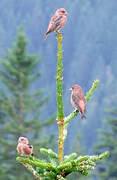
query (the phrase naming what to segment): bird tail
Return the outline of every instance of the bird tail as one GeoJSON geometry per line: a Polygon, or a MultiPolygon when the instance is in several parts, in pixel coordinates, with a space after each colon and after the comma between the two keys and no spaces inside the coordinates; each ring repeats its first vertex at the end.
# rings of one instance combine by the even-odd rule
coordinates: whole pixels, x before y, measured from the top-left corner
{"type": "Polygon", "coordinates": [[[44,40],[46,40],[48,36],[48,34],[52,31],[48,30],[43,37],[44,40]]]}
{"type": "Polygon", "coordinates": [[[86,120],[86,115],[83,113],[81,113],[81,117],[82,119],[85,118],[86,120]]]}
{"type": "Polygon", "coordinates": [[[48,33],[47,33],[43,36],[43,40],[46,40],[48,36],[48,33]]]}

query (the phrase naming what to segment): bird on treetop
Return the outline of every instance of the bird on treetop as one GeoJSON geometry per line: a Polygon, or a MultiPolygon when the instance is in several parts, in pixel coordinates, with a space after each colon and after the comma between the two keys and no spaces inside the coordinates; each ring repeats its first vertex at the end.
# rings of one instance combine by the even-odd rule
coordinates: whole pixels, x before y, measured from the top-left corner
{"type": "Polygon", "coordinates": [[[55,13],[52,17],[49,23],[48,28],[44,36],[44,39],[46,39],[49,33],[53,32],[54,31],[58,33],[59,33],[60,29],[63,27],[67,20],[66,15],[67,17],[67,11],[63,8],[59,8],[61,9],[57,9],[55,13]]]}

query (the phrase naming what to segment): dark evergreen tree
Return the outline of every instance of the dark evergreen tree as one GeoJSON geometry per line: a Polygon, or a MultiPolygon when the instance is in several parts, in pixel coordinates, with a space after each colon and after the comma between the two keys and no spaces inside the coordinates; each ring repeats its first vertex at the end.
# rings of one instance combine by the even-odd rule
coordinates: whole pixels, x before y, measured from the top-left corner
{"type": "Polygon", "coordinates": [[[107,126],[108,127],[104,130],[100,130],[100,137],[99,135],[100,142],[96,144],[96,151],[100,152],[99,153],[106,149],[107,151],[107,148],[110,152],[110,158],[109,156],[108,160],[104,161],[104,166],[100,165],[99,166],[98,170],[99,170],[98,176],[100,177],[100,180],[116,180],[117,178],[117,108],[116,110],[115,108],[109,111],[108,112],[109,116],[106,120],[105,122],[107,126]]]}
{"type": "Polygon", "coordinates": [[[1,84],[0,95],[0,179],[5,180],[16,180],[14,179],[20,180],[33,179],[31,175],[27,172],[26,172],[24,168],[20,167],[17,168],[18,164],[16,164],[16,156],[17,152],[16,151],[17,141],[20,136],[26,136],[31,137],[32,143],[36,148],[34,154],[38,154],[40,146],[48,147],[47,144],[53,143],[53,136],[47,137],[42,139],[42,133],[44,135],[44,127],[51,125],[55,117],[54,115],[47,120],[42,122],[40,118],[41,107],[47,102],[48,97],[42,97],[43,91],[41,88],[35,90],[34,82],[40,77],[40,72],[38,72],[38,69],[40,61],[38,56],[34,55],[29,55],[27,51],[27,41],[22,29],[23,28],[19,28],[18,36],[14,45],[13,49],[9,50],[5,58],[0,60],[0,80],[1,84]]]}

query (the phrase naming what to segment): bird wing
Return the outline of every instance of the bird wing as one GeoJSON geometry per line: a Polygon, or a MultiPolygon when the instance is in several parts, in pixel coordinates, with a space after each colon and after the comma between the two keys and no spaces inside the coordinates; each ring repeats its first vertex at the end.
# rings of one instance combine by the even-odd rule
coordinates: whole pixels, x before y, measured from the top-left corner
{"type": "MultiPolygon", "coordinates": [[[[80,97],[79,99],[79,94],[76,95],[78,96],[72,95],[72,99],[75,107],[78,109],[79,109],[80,112],[85,112],[86,111],[85,102],[85,98],[81,99],[80,97]]],[[[84,96],[83,95],[83,97],[84,97],[84,96]]]]}
{"type": "Polygon", "coordinates": [[[80,109],[79,104],[79,98],[74,95],[72,95],[72,98],[74,105],[77,109],[80,109]]]}
{"type": "Polygon", "coordinates": [[[57,30],[56,29],[61,23],[61,21],[63,17],[61,16],[53,16],[50,21],[49,28],[48,26],[47,34],[50,32],[55,31],[53,30],[57,30]]]}
{"type": "Polygon", "coordinates": [[[77,95],[79,99],[83,99],[85,101],[84,95],[83,92],[81,88],[79,88],[79,90],[77,94],[77,95]]]}
{"type": "Polygon", "coordinates": [[[28,155],[29,154],[31,154],[31,150],[29,145],[24,145],[23,148],[24,153],[28,155]]]}

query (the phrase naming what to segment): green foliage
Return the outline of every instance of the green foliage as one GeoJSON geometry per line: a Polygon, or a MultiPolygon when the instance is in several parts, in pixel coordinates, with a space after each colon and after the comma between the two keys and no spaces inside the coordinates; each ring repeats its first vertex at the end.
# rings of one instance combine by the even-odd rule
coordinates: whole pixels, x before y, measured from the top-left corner
{"type": "Polygon", "coordinates": [[[61,120],[64,119],[63,104],[63,75],[62,77],[63,69],[63,57],[62,42],[62,34],[58,34],[57,37],[58,44],[57,59],[58,57],[57,64],[57,75],[56,79],[57,85],[57,97],[58,113],[57,118],[61,120]]]}
{"type": "Polygon", "coordinates": [[[40,76],[40,72],[38,72],[38,68],[40,63],[39,57],[36,55],[29,55],[27,51],[27,41],[22,29],[23,28],[19,28],[18,34],[14,46],[5,56],[5,58],[0,60],[0,79],[2,86],[0,90],[0,148],[0,162],[1,168],[0,172],[2,180],[29,179],[33,179],[31,175],[27,172],[20,166],[18,167],[15,160],[16,155],[16,151],[17,141],[20,136],[31,136],[32,143],[35,147],[35,154],[39,154],[39,148],[42,146],[46,147],[48,144],[52,144],[52,137],[49,138],[47,135],[45,139],[42,139],[42,133],[44,134],[43,128],[52,124],[52,123],[55,118],[55,115],[45,121],[41,122],[40,118],[41,108],[47,101],[48,97],[42,98],[43,90],[39,89],[31,91],[32,87],[34,90],[34,83],[40,76]],[[5,171],[2,171],[2,168],[5,169],[5,171]]]}
{"type": "Polygon", "coordinates": [[[98,176],[99,176],[101,180],[105,180],[109,178],[110,179],[114,180],[117,179],[117,109],[113,109],[108,111],[109,116],[106,120],[105,123],[107,127],[107,130],[99,130],[100,134],[99,138],[101,142],[96,144],[95,147],[96,151],[100,152],[106,149],[108,149],[110,152],[110,156],[106,162],[104,160],[104,166],[100,165],[99,166],[99,172],[98,176]]]}
{"type": "MultiPolygon", "coordinates": [[[[84,150],[84,147],[82,141],[82,136],[80,131],[78,131],[78,133],[76,137],[75,136],[73,146],[71,151],[74,152],[75,150],[76,153],[75,153],[77,157],[77,154],[80,156],[83,156],[84,152],[83,154],[84,150]]],[[[78,180],[76,179],[81,180],[86,179],[86,176],[85,178],[82,174],[75,172],[74,172],[68,176],[68,180],[72,180],[73,179],[78,180]]],[[[90,178],[90,175],[88,175],[87,180],[89,176],[90,178]]]]}
{"type": "MultiPolygon", "coordinates": [[[[81,174],[85,176],[87,176],[89,170],[93,170],[96,164],[95,163],[95,162],[100,160],[106,157],[108,157],[109,153],[110,152],[106,152],[102,154],[101,154],[98,156],[79,156],[78,158],[76,153],[73,153],[68,156],[64,158],[63,162],[59,165],[53,165],[49,160],[49,162],[45,160],[46,161],[41,160],[31,156],[17,157],[17,161],[21,162],[24,166],[27,164],[31,166],[29,167],[28,168],[31,172],[30,167],[32,167],[31,168],[36,166],[36,173],[40,176],[38,179],[42,178],[43,180],[47,179],[49,180],[54,179],[52,180],[59,179],[59,177],[65,178],[70,174],[74,172],[80,173],[81,174]]],[[[53,153],[55,153],[50,149],[45,149],[43,150],[45,151],[41,150],[42,154],[44,151],[46,155],[49,156],[53,157],[53,153]],[[48,152],[50,153],[47,153],[48,152]]],[[[33,172],[34,176],[35,174],[35,169],[33,172]]]]}
{"type": "MultiPolygon", "coordinates": [[[[62,59],[63,61],[62,41],[62,33],[58,33],[57,35],[58,47],[57,58],[58,56],[57,63],[57,103],[58,109],[57,118],[59,130],[58,145],[58,155],[50,149],[41,148],[40,151],[48,157],[48,159],[46,160],[41,160],[35,157],[29,156],[17,157],[16,160],[23,164],[28,170],[32,172],[32,173],[37,179],[44,180],[65,180],[70,173],[76,172],[83,175],[83,176],[87,176],[89,171],[94,170],[95,164],[96,166],[96,161],[102,160],[104,158],[109,156],[109,152],[105,152],[97,156],[98,155],[91,156],[85,155],[87,156],[77,156],[77,153],[73,153],[65,157],[63,153],[65,136],[64,133],[64,126],[70,122],[73,118],[75,116],[78,114],[78,110],[74,112],[72,112],[69,116],[65,118],[65,122],[64,120],[63,103],[62,95],[63,89],[63,79],[62,75],[63,69],[63,64],[62,59]]],[[[96,80],[88,93],[87,92],[86,98],[87,102],[90,99],[93,93],[97,86],[98,86],[99,82],[100,81],[96,80]]]]}

